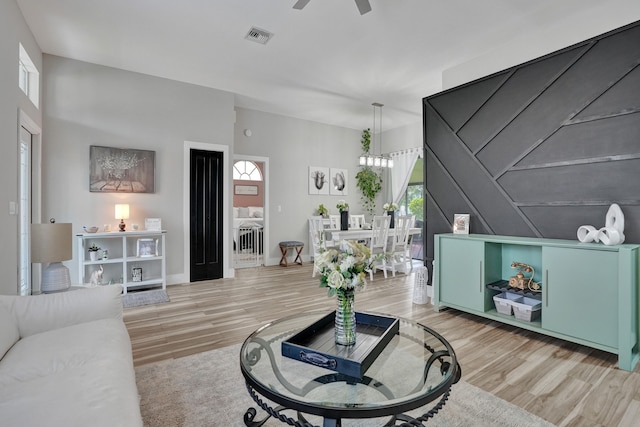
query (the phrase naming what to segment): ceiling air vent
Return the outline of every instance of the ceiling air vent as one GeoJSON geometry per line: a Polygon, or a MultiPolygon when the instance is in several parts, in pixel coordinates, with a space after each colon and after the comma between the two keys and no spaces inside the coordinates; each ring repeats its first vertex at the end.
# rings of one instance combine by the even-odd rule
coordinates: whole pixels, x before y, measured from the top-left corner
{"type": "Polygon", "coordinates": [[[265,44],[273,37],[273,33],[265,30],[254,27],[252,27],[248,32],[245,37],[245,39],[257,42],[258,43],[265,44]]]}

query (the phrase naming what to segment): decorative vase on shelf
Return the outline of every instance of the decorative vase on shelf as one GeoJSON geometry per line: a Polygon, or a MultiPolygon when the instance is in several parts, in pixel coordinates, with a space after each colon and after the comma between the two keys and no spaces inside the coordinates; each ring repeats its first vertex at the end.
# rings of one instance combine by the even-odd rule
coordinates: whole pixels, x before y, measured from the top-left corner
{"type": "Polygon", "coordinates": [[[387,211],[387,215],[390,216],[390,228],[394,228],[395,211],[387,211]]]}
{"type": "Polygon", "coordinates": [[[341,211],[340,214],[340,230],[344,231],[348,230],[349,222],[349,212],[347,211],[341,211]]]}
{"type": "Polygon", "coordinates": [[[93,261],[97,261],[97,255],[98,255],[97,251],[91,251],[89,252],[90,260],[93,261]]]}
{"type": "Polygon", "coordinates": [[[354,289],[338,289],[336,293],[337,299],[337,305],[335,317],[335,343],[341,345],[353,345],[356,341],[356,327],[355,304],[355,293],[354,289]]]}

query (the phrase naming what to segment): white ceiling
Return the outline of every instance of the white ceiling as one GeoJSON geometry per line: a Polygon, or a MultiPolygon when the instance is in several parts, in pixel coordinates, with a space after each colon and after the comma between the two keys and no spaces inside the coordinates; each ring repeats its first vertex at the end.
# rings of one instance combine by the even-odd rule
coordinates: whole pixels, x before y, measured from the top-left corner
{"type": "Polygon", "coordinates": [[[238,106],[357,129],[371,127],[373,116],[372,102],[383,103],[384,130],[421,121],[422,98],[442,90],[442,72],[483,55],[495,54],[499,48],[517,50],[528,59],[569,45],[563,38],[573,43],[640,19],[640,0],[370,0],[373,11],[361,16],[353,0],[313,0],[302,10],[293,10],[293,0],[16,0],[43,53],[51,54],[233,92],[238,106]],[[276,34],[266,46],[243,39],[252,25],[276,34]],[[554,37],[559,28],[563,36],[554,37]],[[526,56],[529,50],[536,56],[526,56]]]}

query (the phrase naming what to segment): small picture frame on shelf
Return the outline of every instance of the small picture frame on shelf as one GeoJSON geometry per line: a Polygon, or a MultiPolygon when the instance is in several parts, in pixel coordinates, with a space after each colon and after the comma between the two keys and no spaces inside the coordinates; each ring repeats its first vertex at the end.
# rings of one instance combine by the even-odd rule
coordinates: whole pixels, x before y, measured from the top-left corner
{"type": "Polygon", "coordinates": [[[132,270],[132,281],[135,282],[141,282],[142,280],[142,268],[140,267],[134,267],[132,270]]]}
{"type": "Polygon", "coordinates": [[[454,234],[469,234],[469,230],[470,216],[469,214],[454,214],[453,231],[454,234]]]}
{"type": "Polygon", "coordinates": [[[152,231],[161,231],[161,219],[159,218],[145,218],[145,230],[152,231]]]}
{"type": "Polygon", "coordinates": [[[137,240],[137,257],[152,257],[157,256],[157,239],[149,238],[141,238],[137,240]]]}

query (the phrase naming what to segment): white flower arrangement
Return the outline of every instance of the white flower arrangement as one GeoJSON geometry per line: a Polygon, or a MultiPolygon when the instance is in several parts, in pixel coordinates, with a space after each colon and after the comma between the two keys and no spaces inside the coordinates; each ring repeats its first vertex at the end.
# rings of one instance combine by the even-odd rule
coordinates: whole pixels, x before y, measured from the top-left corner
{"type": "Polygon", "coordinates": [[[383,206],[383,210],[386,211],[397,211],[398,209],[398,204],[394,203],[385,203],[383,206]]]}
{"type": "Polygon", "coordinates": [[[371,254],[368,247],[355,241],[345,241],[342,242],[341,249],[329,249],[321,253],[316,261],[315,270],[321,274],[320,287],[328,287],[328,294],[330,297],[336,294],[338,290],[353,290],[360,291],[366,289],[366,272],[372,268],[371,263],[371,254]]]}
{"type": "Polygon", "coordinates": [[[339,200],[336,206],[337,209],[341,212],[346,211],[349,209],[349,205],[347,204],[345,200],[339,200]]]}

